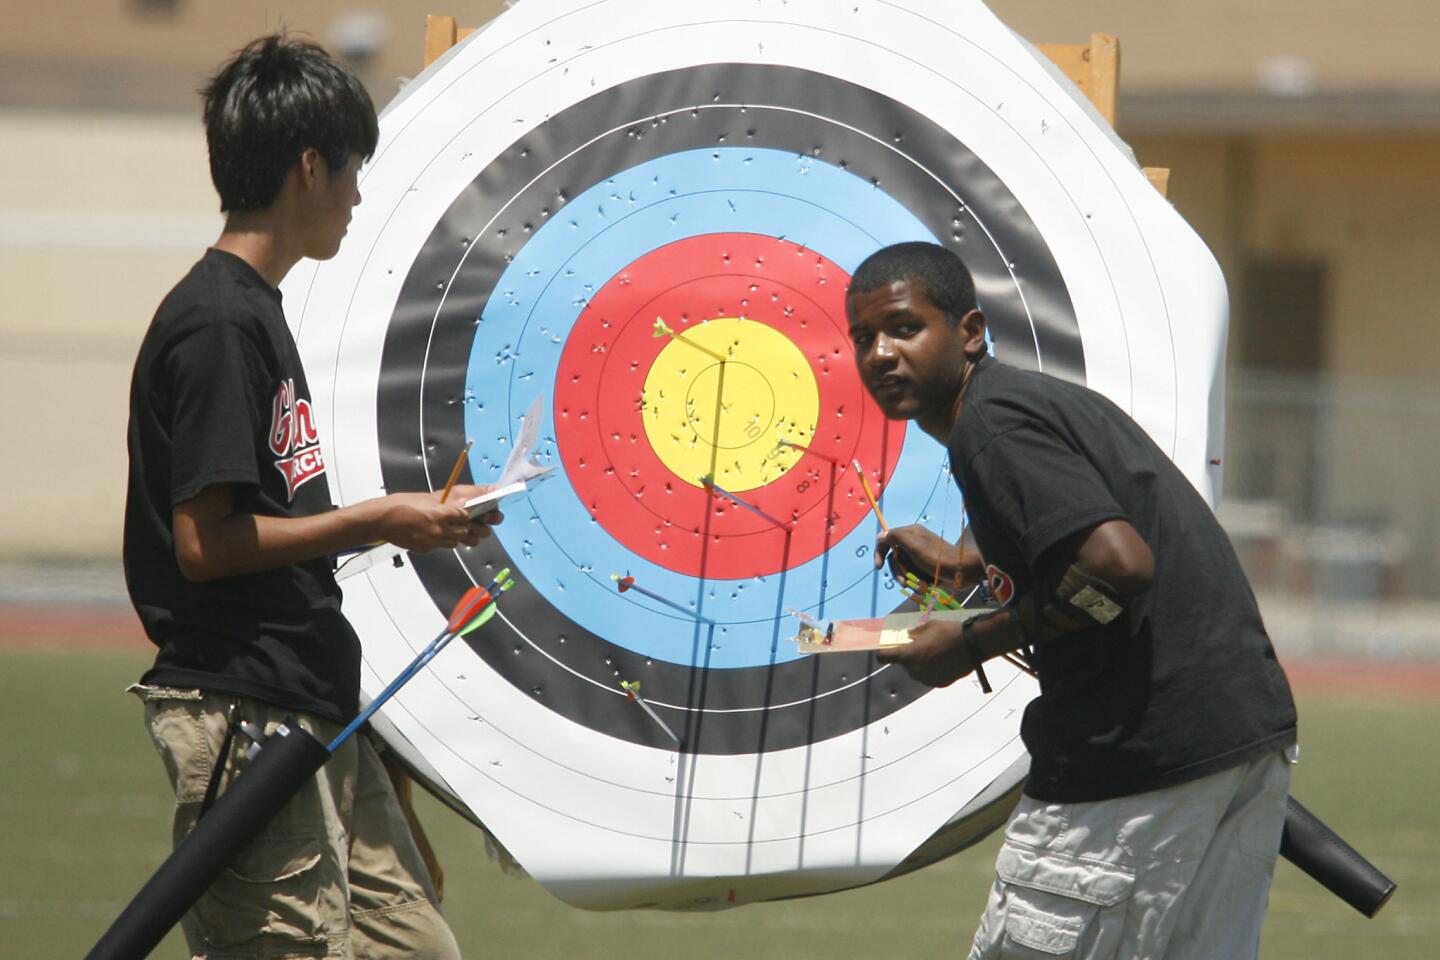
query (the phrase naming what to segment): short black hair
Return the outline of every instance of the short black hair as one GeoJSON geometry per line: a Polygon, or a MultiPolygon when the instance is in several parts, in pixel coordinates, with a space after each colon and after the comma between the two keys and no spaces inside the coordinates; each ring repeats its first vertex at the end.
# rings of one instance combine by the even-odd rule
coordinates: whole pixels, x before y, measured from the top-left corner
{"type": "Polygon", "coordinates": [[[225,63],[202,91],[212,180],[221,198],[221,212],[265,210],[276,200],[287,174],[306,149],[315,148],[333,171],[344,167],[353,153],[369,159],[378,143],[378,124],[373,103],[359,79],[318,45],[291,38],[282,32],[254,40],[225,63]]]}
{"type": "Polygon", "coordinates": [[[898,281],[906,281],[920,286],[929,300],[944,314],[952,326],[958,325],[962,317],[979,306],[971,273],[959,256],[941,245],[922,241],[897,243],[878,250],[863,261],[852,276],[846,297],[869,292],[898,281]]]}

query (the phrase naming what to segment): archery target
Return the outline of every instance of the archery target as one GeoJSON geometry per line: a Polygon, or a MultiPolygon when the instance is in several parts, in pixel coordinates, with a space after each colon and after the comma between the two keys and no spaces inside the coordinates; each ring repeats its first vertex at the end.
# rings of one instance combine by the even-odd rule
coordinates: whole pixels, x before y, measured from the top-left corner
{"type": "Polygon", "coordinates": [[[853,465],[858,461],[891,524],[921,522],[956,538],[962,509],[940,447],[914,429],[884,420],[859,384],[850,354],[843,298],[850,271],[879,246],[915,238],[947,244],[970,264],[1000,359],[1091,384],[1112,395],[1177,452],[1204,434],[1210,383],[1179,368],[1175,329],[1198,336],[1163,293],[1168,260],[1140,222],[1155,219],[1184,254],[1189,233],[982,6],[876,5],[758,4],[755,17],[717,20],[667,5],[616,0],[581,6],[526,0],[418,79],[382,118],[382,146],[362,175],[363,202],[339,258],[291,275],[285,299],[318,398],[324,396],[330,484],[338,502],[442,485],[467,437],[473,481],[494,481],[531,401],[544,398],[540,456],[558,466],[478,549],[420,557],[346,582],[347,610],[365,642],[367,685],[377,687],[427,641],[462,590],[510,566],[518,581],[493,624],[447,652],[386,711],[388,719],[525,867],[567,900],[589,906],[716,906],[853,885],[885,875],[1019,758],[1018,713],[1034,690],[1029,678],[998,668],[991,698],[967,684],[932,692],[865,655],[798,656],[790,610],[837,618],[882,615],[904,599],[872,565],[876,525],[853,465]],[[637,682],[648,711],[628,697],[620,682],[637,682]]]}

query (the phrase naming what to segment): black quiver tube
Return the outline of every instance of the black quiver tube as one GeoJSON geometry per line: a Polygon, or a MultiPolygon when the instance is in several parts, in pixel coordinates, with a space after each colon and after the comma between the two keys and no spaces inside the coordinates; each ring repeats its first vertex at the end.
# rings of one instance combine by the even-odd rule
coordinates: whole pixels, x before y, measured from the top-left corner
{"type": "Polygon", "coordinates": [[[1344,901],[1369,918],[1373,918],[1391,897],[1397,885],[1291,796],[1288,799],[1280,852],[1283,856],[1344,901]]]}
{"type": "Polygon", "coordinates": [[[203,816],[89,952],[85,960],[139,960],[147,956],[251,840],[329,758],[329,750],[290,719],[266,738],[258,754],[203,816]]]}

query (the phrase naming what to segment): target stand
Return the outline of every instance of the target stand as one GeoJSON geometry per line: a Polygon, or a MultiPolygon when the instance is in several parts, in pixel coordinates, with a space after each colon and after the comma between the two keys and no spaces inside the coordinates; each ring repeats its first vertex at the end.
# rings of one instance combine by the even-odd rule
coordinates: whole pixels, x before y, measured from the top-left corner
{"type": "Polygon", "coordinates": [[[878,414],[855,373],[843,301],[850,272],[876,248],[911,239],[946,244],[970,264],[1000,360],[1095,386],[1133,414],[1207,495],[1213,491],[1225,292],[1212,258],[1078,94],[977,2],[836,5],[793,0],[720,16],[661,2],[527,0],[439,56],[386,110],[347,242],[335,260],[298,266],[285,284],[285,305],[312,382],[335,500],[347,504],[388,491],[440,488],[467,439],[471,481],[494,481],[532,401],[544,400],[539,456],[557,467],[480,547],[418,557],[346,580],[346,611],[363,640],[367,692],[408,662],[464,590],[508,565],[518,581],[495,622],[444,653],[385,709],[381,732],[425,784],[485,827],[528,872],[566,901],[589,908],[707,909],[854,887],[923,865],[973,842],[1004,819],[1025,772],[1019,715],[1036,690],[1030,677],[997,662],[989,697],[968,681],[934,691],[863,654],[800,655],[791,611],[835,619],[884,615],[906,601],[872,561],[877,526],[860,481],[862,471],[891,524],[922,523],[956,540],[963,509],[939,444],[878,414]]]}

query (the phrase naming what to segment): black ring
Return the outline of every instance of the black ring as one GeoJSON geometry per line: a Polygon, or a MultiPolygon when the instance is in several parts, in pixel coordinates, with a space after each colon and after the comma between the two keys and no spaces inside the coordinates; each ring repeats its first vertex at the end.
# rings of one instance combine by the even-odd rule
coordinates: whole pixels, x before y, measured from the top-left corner
{"type": "MultiPolygon", "coordinates": [[[[422,489],[450,465],[426,462],[434,451],[456,449],[463,441],[462,389],[476,324],[501,273],[526,235],[521,225],[541,221],[562,195],[575,195],[614,172],[666,154],[727,141],[794,151],[840,165],[886,190],[969,263],[982,293],[998,353],[1010,362],[1033,367],[1039,354],[1049,372],[1084,381],[1078,322],[1058,268],[1038,230],[1000,178],[954,137],[911,108],[861,86],[791,67],[721,63],[638,78],[561,111],[502,154],[456,197],[421,248],[405,280],[386,338],[377,401],[381,467],[387,489],[422,489]],[[477,231],[503,210],[496,229],[477,231]],[[617,129],[616,117],[634,118],[617,129]]],[[[641,711],[620,709],[619,679],[643,681],[647,699],[681,735],[690,753],[747,754],[803,746],[872,724],[929,692],[899,671],[881,669],[870,654],[834,654],[752,668],[702,671],[646,658],[577,626],[528,583],[518,580],[503,609],[534,646],[496,622],[468,639],[477,655],[512,684],[572,721],[631,742],[667,749],[674,745],[641,711]]],[[[415,558],[416,571],[440,610],[447,610],[465,589],[513,562],[496,537],[474,549],[415,558]]],[[[690,638],[695,650],[707,649],[715,628],[696,623],[690,638]]],[[[783,642],[784,623],[776,621],[774,642],[783,642]]]]}

